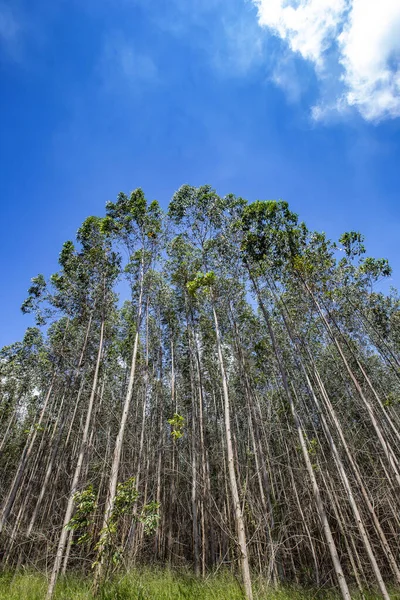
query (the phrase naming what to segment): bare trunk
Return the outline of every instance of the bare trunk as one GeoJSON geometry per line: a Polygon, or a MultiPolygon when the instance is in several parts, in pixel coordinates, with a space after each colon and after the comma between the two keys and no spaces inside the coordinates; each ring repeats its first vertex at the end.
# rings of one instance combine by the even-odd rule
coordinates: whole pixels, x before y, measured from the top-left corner
{"type": "Polygon", "coordinates": [[[274,351],[278,364],[287,399],[288,399],[294,422],[297,432],[304,460],[311,482],[313,492],[318,512],[322,525],[326,541],[329,549],[337,580],[342,596],[344,600],[351,600],[349,589],[344,575],[330,527],[325,509],[310,458],[301,425],[297,414],[289,387],[285,370],[283,366],[275,337],[267,311],[262,300],[260,292],[252,274],[250,268],[247,268],[256,293],[259,305],[263,313],[274,351]]]}
{"type": "Polygon", "coordinates": [[[230,402],[226,374],[222,352],[220,334],[218,320],[215,308],[213,303],[212,307],[214,319],[217,346],[219,365],[221,374],[224,402],[224,414],[228,469],[232,499],[234,507],[236,525],[240,554],[240,559],[243,583],[247,600],[252,600],[253,598],[251,579],[248,556],[244,522],[236,478],[232,440],[231,425],[230,402]]]}
{"type": "Polygon", "coordinates": [[[81,441],[79,454],[71,487],[64,519],[52,572],[46,596],[46,600],[50,600],[52,598],[59,573],[61,566],[64,551],[68,536],[68,532],[66,528],[72,517],[74,506],[74,496],[77,490],[82,467],[85,455],[95,397],[96,393],[98,378],[103,348],[104,326],[104,320],[102,320],[100,330],[100,337],[97,357],[90,398],[86,415],[85,425],[81,441]]]}
{"type": "Polygon", "coordinates": [[[108,535],[108,526],[114,507],[120,461],[125,430],[132,398],[135,379],[136,364],[139,341],[139,335],[142,307],[143,281],[143,275],[142,273],[138,310],[138,314],[132,359],[128,386],[119,428],[118,434],[116,439],[110,475],[107,499],[106,504],[103,521],[102,534],[102,539],[99,543],[99,553],[95,575],[94,587],[96,594],[103,574],[104,562],[104,555],[102,551],[102,541],[105,542],[108,535]]]}
{"type": "Polygon", "coordinates": [[[3,505],[0,517],[0,533],[2,532],[13,506],[17,492],[27,464],[33,449],[37,436],[38,431],[43,421],[53,388],[55,379],[55,373],[53,373],[52,379],[41,410],[38,421],[32,425],[18,468],[13,480],[7,497],[3,505]]]}

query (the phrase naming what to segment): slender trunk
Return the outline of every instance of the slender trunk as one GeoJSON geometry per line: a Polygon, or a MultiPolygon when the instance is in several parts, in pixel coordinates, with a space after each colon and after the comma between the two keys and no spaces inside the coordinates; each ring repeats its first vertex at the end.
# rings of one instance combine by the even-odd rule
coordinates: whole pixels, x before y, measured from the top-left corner
{"type": "Polygon", "coordinates": [[[224,412],[225,432],[229,478],[232,498],[234,508],[236,525],[240,554],[240,559],[243,583],[247,600],[252,600],[253,598],[251,579],[245,530],[244,522],[240,500],[235,470],[231,428],[231,414],[230,403],[227,380],[222,351],[219,325],[215,307],[213,301],[212,306],[215,328],[217,347],[219,365],[221,373],[224,403],[224,412]]]}
{"type": "Polygon", "coordinates": [[[17,492],[27,464],[33,449],[37,436],[40,427],[46,412],[53,388],[55,379],[55,373],[54,371],[49,388],[47,392],[39,418],[32,426],[21,457],[17,471],[13,479],[9,492],[3,505],[0,517],[0,533],[1,533],[6,523],[13,506],[17,492]]]}
{"type": "Polygon", "coordinates": [[[114,508],[120,462],[121,460],[122,448],[126,425],[130,408],[135,380],[136,365],[139,342],[139,337],[142,309],[143,283],[143,262],[142,267],[138,308],[138,314],[136,328],[129,380],[122,413],[119,429],[115,444],[109,482],[108,491],[104,515],[101,538],[99,544],[98,557],[94,581],[94,589],[96,595],[102,578],[104,567],[104,557],[103,546],[107,539],[109,522],[114,508]]]}
{"type": "MultiPolygon", "coordinates": [[[[364,484],[361,475],[346,441],[340,424],[319,373],[313,357],[306,346],[306,351],[314,372],[314,375],[321,393],[325,406],[338,434],[343,447],[352,470],[363,496],[366,505],[371,516],[382,546],[398,584],[400,584],[400,571],[379,521],[364,484]]],[[[285,310],[282,314],[288,334],[294,346],[310,391],[319,412],[325,422],[324,426],[330,436],[329,430],[325,420],[322,414],[322,410],[316,397],[313,388],[302,359],[300,350],[294,338],[290,324],[286,306],[285,310]]],[[[373,569],[377,577],[378,583],[381,576],[375,560],[375,567],[373,563],[373,569]]],[[[367,550],[370,556],[371,549],[367,550]]],[[[361,533],[363,539],[366,537],[361,533]]],[[[303,346],[305,346],[304,341],[302,340],[303,346]]],[[[369,545],[368,538],[366,543],[369,545]]]]}
{"type": "Polygon", "coordinates": [[[289,387],[285,370],[281,358],[270,320],[262,299],[259,289],[252,274],[251,270],[248,266],[248,271],[255,291],[257,296],[258,302],[264,317],[278,364],[287,399],[288,399],[304,460],[311,482],[313,492],[318,512],[322,525],[326,541],[329,549],[337,580],[342,596],[344,600],[351,600],[350,593],[348,587],[342,568],[325,509],[310,458],[302,429],[289,387]]]}
{"type": "Polygon", "coordinates": [[[72,517],[74,506],[74,497],[78,487],[80,475],[87,447],[87,443],[96,392],[99,372],[103,348],[104,326],[104,318],[101,323],[99,344],[97,357],[90,398],[86,415],[86,419],[80,446],[78,458],[70,491],[62,528],[60,536],[55,559],[46,597],[46,600],[50,600],[52,598],[61,566],[64,551],[68,536],[68,532],[66,528],[72,517]]]}
{"type": "Polygon", "coordinates": [[[380,442],[388,462],[391,467],[399,489],[400,489],[400,476],[398,460],[391,447],[385,438],[378,423],[372,408],[348,362],[348,361],[340,344],[328,322],[315,296],[312,292],[307,284],[303,282],[306,289],[312,298],[325,326],[331,337],[342,359],[346,369],[367,411],[375,431],[380,442]]]}
{"type": "Polygon", "coordinates": [[[283,315],[286,328],[291,341],[295,348],[297,353],[297,357],[306,380],[309,391],[313,400],[322,423],[323,429],[333,454],[335,462],[343,484],[346,491],[348,500],[354,515],[355,520],[360,533],[361,538],[369,559],[378,585],[385,600],[390,600],[389,596],[373,551],[358,506],[354,497],[350,483],[338,450],[333,438],[317,397],[315,393],[300,353],[291,331],[287,317],[283,315]]]}

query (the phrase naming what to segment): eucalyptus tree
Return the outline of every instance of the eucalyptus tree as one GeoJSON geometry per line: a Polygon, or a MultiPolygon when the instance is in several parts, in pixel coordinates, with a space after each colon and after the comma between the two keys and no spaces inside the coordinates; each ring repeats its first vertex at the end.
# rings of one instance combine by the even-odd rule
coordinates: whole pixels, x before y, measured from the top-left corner
{"type": "MultiPolygon", "coordinates": [[[[194,275],[196,267],[200,268],[199,257],[196,257],[191,244],[183,235],[177,235],[171,242],[168,249],[169,260],[167,264],[171,274],[171,281],[175,287],[175,292],[179,308],[181,309],[185,319],[182,326],[186,331],[189,366],[189,372],[191,403],[190,407],[191,419],[191,500],[193,556],[194,570],[197,576],[200,572],[200,553],[198,506],[198,473],[199,451],[201,456],[200,463],[200,469],[203,476],[204,472],[204,431],[203,427],[204,389],[202,383],[202,375],[201,360],[199,355],[198,334],[195,323],[196,317],[196,309],[188,293],[187,285],[194,275]],[[200,440],[200,448],[197,447],[200,440]]],[[[204,510],[204,499],[200,498],[200,505],[201,520],[204,510]]],[[[202,544],[204,548],[204,538],[202,544]]]]}
{"type": "Polygon", "coordinates": [[[245,208],[241,217],[239,226],[243,234],[241,247],[244,255],[244,261],[269,333],[286,397],[289,404],[304,460],[311,483],[317,510],[319,515],[337,579],[343,598],[349,600],[350,594],[328,518],[318,483],[312,465],[303,428],[301,423],[293,394],[293,384],[289,384],[289,378],[282,351],[274,331],[270,316],[259,287],[256,273],[273,281],[279,275],[279,271],[293,255],[304,235],[304,226],[297,226],[297,217],[289,209],[287,203],[270,201],[264,202],[258,201],[245,208]]]}
{"type": "MultiPolygon", "coordinates": [[[[100,367],[102,358],[106,324],[112,314],[115,297],[113,291],[113,286],[119,273],[119,257],[113,252],[108,237],[103,233],[102,220],[96,217],[89,217],[78,230],[77,239],[81,246],[81,252],[75,252],[73,245],[68,246],[69,257],[65,264],[69,267],[66,274],[75,276],[85,287],[85,301],[91,305],[93,319],[99,322],[99,331],[98,348],[89,400],[86,413],[85,423],[80,443],[80,447],[72,481],[52,573],[48,587],[47,598],[52,597],[60,569],[68,535],[67,526],[71,519],[86,451],[93,410],[96,397],[100,367]]],[[[61,288],[60,278],[56,277],[56,281],[61,288]]]]}
{"type": "MultiPolygon", "coordinates": [[[[333,307],[332,300],[337,294],[337,287],[331,285],[337,277],[336,266],[331,255],[328,250],[329,246],[322,235],[311,235],[311,251],[315,262],[307,261],[308,278],[315,268],[318,272],[318,277],[312,282],[313,294],[322,293],[324,297],[323,301],[325,307],[329,302],[330,306],[327,313],[330,317],[334,314],[343,315],[348,322],[348,311],[342,310],[337,314],[337,306],[333,307]]],[[[359,510],[345,473],[334,443],[327,428],[321,407],[317,405],[318,414],[322,422],[323,428],[332,450],[340,473],[342,481],[348,495],[349,503],[353,512],[367,554],[371,562],[374,574],[384,597],[387,597],[387,592],[383,583],[381,573],[377,565],[370,541],[370,534],[366,532],[359,510]]],[[[365,488],[362,484],[361,477],[346,443],[336,418],[334,424],[352,467],[350,475],[355,476],[360,486],[370,512],[378,531],[383,547],[395,574],[398,579],[398,569],[374,510],[366,497],[365,488]]],[[[305,340],[300,338],[301,342],[306,352],[305,360],[310,362],[317,379],[317,384],[330,408],[330,415],[334,416],[333,407],[328,398],[311,351],[305,345],[305,340]]],[[[295,270],[304,269],[302,261],[306,255],[310,258],[309,249],[303,249],[303,259],[298,254],[294,258],[293,263],[295,270]]],[[[348,368],[349,364],[347,359],[343,356],[343,350],[339,347],[339,353],[353,382],[355,378],[353,372],[348,368]]],[[[291,319],[287,313],[285,325],[292,340],[296,347],[297,343],[293,339],[293,329],[287,321],[291,319]]],[[[318,309],[317,315],[322,316],[323,326],[331,333],[327,325],[326,319],[318,309]]],[[[309,389],[316,403],[316,397],[306,373],[306,378],[309,389]]],[[[364,370],[363,374],[369,385],[369,377],[364,370]]],[[[356,357],[355,359],[363,373],[363,369],[356,357]]],[[[348,240],[349,236],[344,235],[341,240],[348,240]]],[[[343,268],[343,261],[339,261],[339,268],[343,268]]],[[[365,402],[365,392],[361,392],[361,396],[365,402]]],[[[357,234],[352,234],[354,240],[358,240],[357,234]]],[[[291,289],[300,289],[296,284],[291,289]]],[[[360,386],[356,385],[357,391],[361,391],[360,386]]],[[[319,323],[314,314],[314,322],[319,323]]],[[[297,304],[299,304],[299,295],[297,294],[297,304]]],[[[304,371],[304,364],[300,366],[304,371]]],[[[353,345],[352,353],[356,347],[353,345]]],[[[354,339],[354,328],[352,328],[353,335],[354,339]]],[[[357,339],[357,345],[361,342],[357,339]]],[[[293,280],[291,275],[289,281],[293,280]]]]}
{"type": "MultiPolygon", "coordinates": [[[[335,280],[331,273],[334,272],[335,266],[331,248],[328,241],[320,234],[314,236],[312,243],[305,250],[302,256],[296,257],[294,263],[294,272],[302,287],[310,297],[323,326],[335,348],[354,387],[356,398],[360,401],[362,409],[366,412],[390,469],[399,487],[400,485],[399,461],[397,457],[395,448],[400,440],[399,431],[390,416],[385,410],[383,403],[360,360],[360,340],[355,338],[354,333],[351,338],[344,329],[342,324],[348,322],[348,317],[340,323],[344,310],[337,310],[336,299],[338,295],[332,291],[332,284],[335,280]],[[380,415],[376,415],[375,403],[379,406],[380,415]],[[335,316],[338,311],[339,319],[335,316]]],[[[356,275],[359,280],[360,287],[370,286],[374,281],[391,273],[386,260],[367,258],[361,261],[356,275]]],[[[342,238],[347,248],[348,257],[353,252],[350,247],[351,241],[345,234],[342,238]]],[[[368,337],[362,344],[371,345],[368,337]]]]}
{"type": "Polygon", "coordinates": [[[47,281],[42,275],[33,278],[22,310],[35,315],[37,327],[29,328],[23,340],[0,350],[0,448],[3,564],[15,568],[28,564],[47,569],[48,556],[55,558],[47,596],[51,598],[59,575],[75,568],[86,574],[93,568],[95,592],[110,575],[140,564],[190,565],[199,577],[227,563],[233,571],[239,562],[245,597],[252,598],[252,572],[271,582],[323,587],[337,584],[347,600],[354,584],[362,595],[369,586],[387,600],[389,583],[400,582],[399,554],[400,392],[400,301],[396,291],[383,292],[380,283],[392,273],[387,260],[368,257],[362,234],[347,231],[335,244],[324,234],[307,230],[284,201],[246,201],[231,194],[221,198],[210,186],[184,186],[175,193],[165,218],[156,202],[148,203],[141,189],[107,204],[105,217],[89,217],[79,229],[76,242],[65,242],[59,258],[60,270],[47,281]]]}
{"type": "MultiPolygon", "coordinates": [[[[26,430],[31,428],[40,407],[40,390],[44,389],[48,375],[52,368],[46,353],[45,341],[39,329],[35,327],[28,328],[22,341],[3,348],[0,354],[0,398],[2,437],[0,444],[0,452],[9,453],[13,446],[20,446],[26,436],[26,430]]],[[[3,489],[7,489],[8,481],[4,478],[2,484],[3,489]]],[[[27,448],[26,443],[22,453],[26,455],[27,448]]],[[[3,454],[2,460],[6,459],[3,454]]]]}
{"type": "Polygon", "coordinates": [[[44,351],[45,343],[43,337],[37,328],[28,328],[22,341],[2,348],[0,356],[0,374],[1,416],[2,438],[0,445],[1,451],[6,447],[8,439],[17,428],[22,419],[26,423],[27,419],[32,419],[36,410],[37,397],[47,375],[49,366],[46,360],[44,351]]]}
{"type": "Polygon", "coordinates": [[[109,202],[107,206],[107,215],[103,223],[103,231],[125,247],[128,253],[129,259],[125,269],[131,289],[132,301],[136,303],[136,316],[134,340],[129,377],[118,434],[115,442],[102,530],[102,538],[98,545],[98,555],[96,571],[96,587],[101,579],[104,562],[103,548],[107,543],[109,521],[113,511],[117,487],[119,468],[126,425],[134,389],[136,365],[143,311],[144,281],[146,271],[150,268],[156,258],[159,251],[159,239],[161,231],[161,213],[158,203],[154,201],[148,205],[141,189],[133,191],[129,197],[124,194],[120,193],[115,203],[109,202]]]}
{"type": "Polygon", "coordinates": [[[186,284],[188,292],[194,296],[199,289],[204,288],[209,290],[216,340],[216,345],[220,370],[224,404],[225,437],[231,496],[234,509],[242,575],[246,598],[252,600],[252,588],[245,527],[237,480],[231,430],[231,406],[225,362],[223,354],[220,327],[216,309],[215,276],[214,271],[208,271],[214,239],[222,225],[222,216],[225,210],[230,208],[230,199],[226,200],[222,199],[208,186],[204,186],[197,189],[189,186],[183,186],[175,195],[170,204],[169,213],[175,223],[191,233],[190,241],[202,267],[206,272],[198,273],[194,279],[186,284]]]}
{"type": "MultiPolygon", "coordinates": [[[[20,459],[12,481],[4,499],[0,515],[0,533],[2,532],[13,507],[20,484],[37,439],[38,434],[41,430],[42,424],[55,385],[58,357],[51,361],[45,352],[39,352],[43,349],[43,341],[38,329],[31,328],[27,330],[22,347],[19,350],[17,354],[27,355],[31,358],[34,356],[32,350],[36,348],[37,354],[34,360],[39,359],[39,364],[43,362],[47,372],[47,382],[45,377],[42,381],[44,385],[39,389],[35,388],[39,395],[38,404],[38,410],[34,420],[30,422],[28,433],[20,459]],[[41,401],[41,390],[46,390],[41,401]],[[36,347],[39,343],[39,349],[36,347]]],[[[16,357],[12,357],[14,363],[16,357]]],[[[5,380],[8,381],[8,375],[5,380]]]]}

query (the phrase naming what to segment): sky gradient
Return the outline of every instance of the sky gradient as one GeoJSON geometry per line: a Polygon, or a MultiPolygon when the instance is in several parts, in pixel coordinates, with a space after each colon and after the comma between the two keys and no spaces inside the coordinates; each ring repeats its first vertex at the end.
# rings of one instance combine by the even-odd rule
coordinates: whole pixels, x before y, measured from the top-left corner
{"type": "Polygon", "coordinates": [[[185,182],[193,185],[210,184],[221,194],[231,192],[249,199],[286,199],[309,227],[325,231],[335,239],[344,231],[355,229],[364,233],[369,254],[388,258],[394,269],[392,284],[399,286],[400,178],[400,7],[398,1],[383,0],[379,5],[383,14],[374,39],[357,0],[321,2],[301,0],[291,3],[275,0],[173,0],[152,2],[137,0],[64,0],[60,2],[15,0],[0,2],[0,180],[2,229],[0,239],[0,346],[18,340],[32,320],[19,312],[32,276],[40,272],[47,277],[57,269],[57,258],[63,242],[72,238],[86,216],[103,213],[105,202],[116,198],[117,192],[142,187],[148,199],[157,199],[165,209],[174,191],[185,182]]]}

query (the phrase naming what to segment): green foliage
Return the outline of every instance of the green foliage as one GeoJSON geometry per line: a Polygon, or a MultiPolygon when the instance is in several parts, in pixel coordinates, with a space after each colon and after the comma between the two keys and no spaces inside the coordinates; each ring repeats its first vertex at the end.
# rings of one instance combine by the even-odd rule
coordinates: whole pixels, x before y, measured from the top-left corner
{"type": "Polygon", "coordinates": [[[113,235],[122,239],[129,244],[130,236],[138,235],[146,238],[151,241],[156,241],[161,231],[161,218],[162,214],[158,202],[153,200],[148,207],[143,191],[139,188],[131,193],[129,197],[122,192],[118,195],[116,203],[108,202],[106,206],[107,212],[107,216],[101,223],[101,230],[109,235],[113,235]]]}
{"type": "Polygon", "coordinates": [[[135,479],[133,476],[124,482],[117,483],[117,488],[112,519],[116,521],[119,517],[128,513],[132,511],[134,505],[138,498],[138,492],[135,486],[135,479]]]}
{"type": "Polygon", "coordinates": [[[306,256],[295,255],[292,260],[292,265],[293,269],[297,272],[304,278],[308,279],[314,273],[316,269],[316,265],[313,264],[310,259],[306,256]]]}
{"type": "Polygon", "coordinates": [[[193,219],[193,226],[200,232],[202,225],[209,222],[213,226],[221,225],[221,210],[223,206],[223,202],[210,185],[206,185],[196,188],[189,185],[183,185],[174,195],[169,206],[169,217],[176,223],[181,223],[184,219],[189,217],[193,219]]]}
{"type": "Polygon", "coordinates": [[[186,284],[186,289],[187,287],[188,293],[192,296],[196,296],[199,289],[204,288],[208,289],[215,285],[216,281],[215,272],[211,271],[204,274],[200,272],[197,273],[195,278],[191,281],[186,284]]]}
{"type": "Polygon", "coordinates": [[[247,260],[256,262],[266,261],[269,267],[279,268],[290,257],[298,253],[297,249],[303,230],[298,224],[297,215],[289,210],[288,203],[283,201],[274,201],[257,201],[245,207],[240,219],[236,223],[235,228],[242,232],[241,251],[247,260]]]}
{"type": "Polygon", "coordinates": [[[183,431],[185,424],[185,418],[177,413],[175,413],[173,417],[170,419],[168,419],[168,423],[172,426],[171,435],[175,441],[183,437],[183,431]]]}
{"type": "Polygon", "coordinates": [[[123,482],[118,482],[117,487],[112,514],[105,528],[100,532],[100,536],[95,548],[97,554],[98,560],[91,565],[93,569],[98,563],[98,561],[104,559],[115,566],[118,566],[122,561],[124,549],[118,545],[118,531],[125,516],[130,519],[134,518],[143,524],[146,535],[150,535],[157,529],[160,518],[160,504],[156,502],[151,502],[143,506],[139,515],[134,516],[134,508],[140,495],[136,488],[136,482],[134,476],[123,482]]]}
{"type": "Polygon", "coordinates": [[[386,398],[383,403],[384,407],[400,406],[400,393],[393,392],[389,392],[386,397],[386,398]]]}
{"type": "Polygon", "coordinates": [[[285,270],[288,277],[294,274],[314,289],[317,287],[327,293],[326,285],[333,277],[335,263],[334,254],[334,247],[323,232],[307,232],[303,231],[304,236],[296,249],[296,253],[291,255],[288,259],[285,270]]]}
{"type": "Polygon", "coordinates": [[[26,298],[21,306],[21,311],[25,314],[34,313],[36,318],[36,324],[40,326],[46,324],[48,316],[41,306],[46,297],[47,285],[43,275],[39,273],[39,275],[31,279],[32,284],[28,290],[28,297],[26,298]]]}
{"type": "MultiPolygon", "coordinates": [[[[122,518],[128,514],[133,513],[133,509],[138,497],[138,493],[135,484],[135,478],[131,477],[127,481],[118,483],[115,497],[113,510],[110,518],[105,528],[101,531],[99,540],[95,547],[98,552],[98,556],[101,557],[105,554],[111,555],[111,558],[114,563],[118,562],[118,557],[121,558],[120,551],[117,545],[116,536],[122,518]]],[[[92,565],[94,568],[97,562],[92,565]]]]}
{"type": "Polygon", "coordinates": [[[89,485],[87,488],[74,494],[74,500],[76,508],[74,515],[66,526],[66,530],[71,530],[78,533],[79,535],[76,544],[83,544],[91,540],[91,530],[94,523],[94,515],[96,507],[96,497],[92,485],[89,485]]]}
{"type": "Polygon", "coordinates": [[[370,276],[371,280],[376,281],[382,277],[388,277],[391,275],[392,271],[387,259],[375,259],[371,257],[367,257],[362,263],[360,267],[360,272],[364,274],[370,276]]]}
{"type": "Polygon", "coordinates": [[[150,535],[155,532],[158,526],[160,519],[160,503],[153,501],[143,506],[139,519],[139,521],[143,524],[146,535],[150,535]]]}
{"type": "Polygon", "coordinates": [[[28,290],[28,294],[31,295],[36,298],[40,298],[43,294],[46,287],[46,283],[43,275],[39,274],[38,276],[31,279],[32,283],[32,284],[28,290]]]}
{"type": "Polygon", "coordinates": [[[307,439],[308,445],[308,452],[310,456],[315,457],[317,453],[318,445],[318,440],[315,438],[311,438],[313,439],[307,439]]]}
{"type": "Polygon", "coordinates": [[[340,237],[338,241],[342,244],[347,257],[351,259],[357,256],[359,256],[365,253],[365,247],[363,243],[365,239],[363,235],[358,232],[351,231],[343,233],[340,237]]]}
{"type": "Polygon", "coordinates": [[[75,247],[72,241],[66,241],[63,245],[62,249],[59,256],[59,263],[66,273],[73,267],[72,263],[74,258],[75,252],[75,247]]]}

